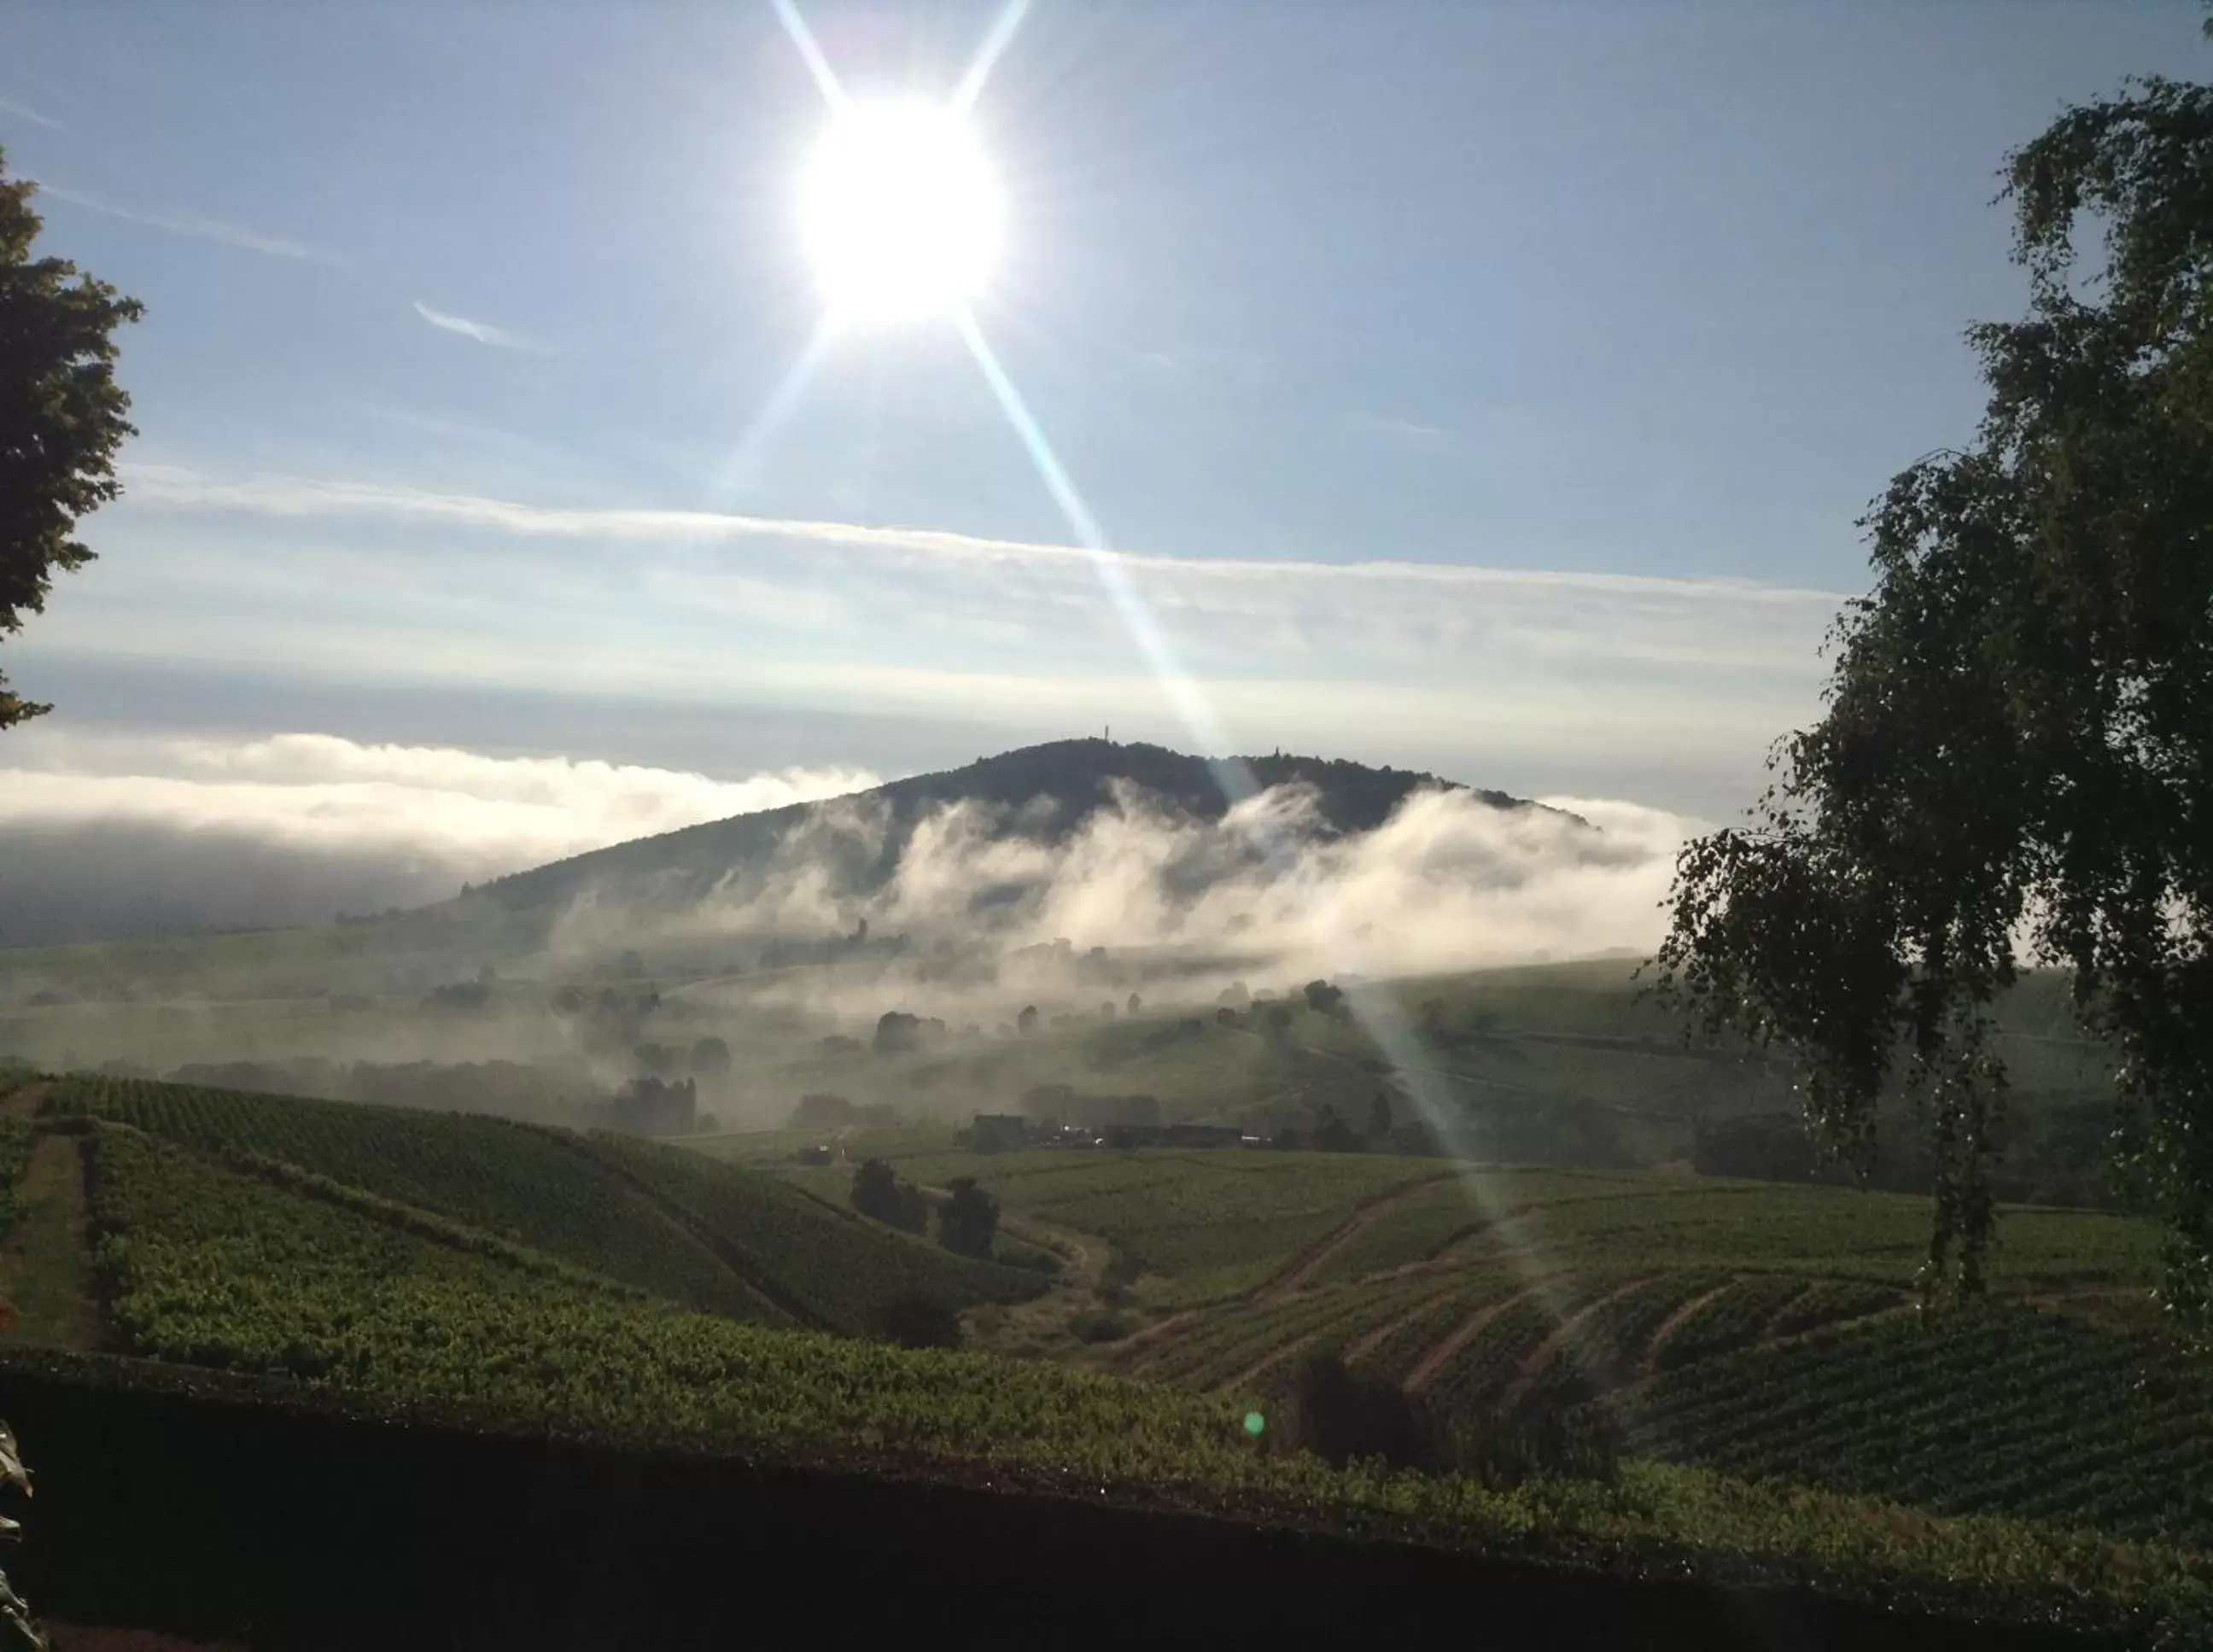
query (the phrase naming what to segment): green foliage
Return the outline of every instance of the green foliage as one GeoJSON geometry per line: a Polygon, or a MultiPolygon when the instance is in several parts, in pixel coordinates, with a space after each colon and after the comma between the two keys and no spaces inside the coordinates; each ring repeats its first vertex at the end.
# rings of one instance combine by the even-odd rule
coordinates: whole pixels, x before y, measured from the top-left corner
{"type": "Polygon", "coordinates": [[[972,1176],[954,1177],[948,1186],[948,1197],[939,1205],[938,1216],[941,1244],[958,1255],[978,1259],[989,1258],[1000,1214],[998,1201],[978,1186],[972,1176]]]}
{"type": "Polygon", "coordinates": [[[1362,1140],[1338,1116],[1332,1106],[1324,1104],[1312,1133],[1311,1144],[1315,1151],[1341,1153],[1357,1151],[1364,1145],[1362,1140]]]}
{"type": "MultiPolygon", "coordinates": [[[[42,612],[53,571],[79,569],[94,555],[73,533],[78,519],[119,496],[113,460],[124,438],[136,433],[126,418],[130,398],[113,381],[116,328],[140,318],[143,307],[62,259],[32,256],[42,222],[28,204],[37,186],[0,172],[0,339],[6,340],[0,375],[0,636],[21,631],[25,614],[42,612]]],[[[51,709],[13,695],[0,676],[0,730],[51,709]]]]}
{"type": "Polygon", "coordinates": [[[850,1200],[855,1211],[908,1233],[919,1234],[927,1231],[930,1210],[927,1199],[912,1183],[899,1180],[887,1161],[869,1157],[856,1168],[852,1177],[850,1200]]]}
{"type": "Polygon", "coordinates": [[[1128,1337],[1136,1328],[1134,1321],[1126,1315],[1102,1308],[1083,1310],[1070,1317],[1068,1325],[1069,1332],[1078,1341],[1087,1344],[1111,1344],[1128,1337]]]}
{"type": "Polygon", "coordinates": [[[1307,984],[1302,990],[1302,996],[1308,1009],[1320,1015],[1332,1015],[1338,1013],[1344,999],[1344,990],[1325,980],[1318,979],[1307,984]]]}
{"type": "Polygon", "coordinates": [[[1940,1521],[1880,1504],[1632,1460],[1612,1491],[1540,1480],[1509,1491],[1460,1474],[1409,1476],[1265,1451],[1238,1426],[1248,1405],[1023,1361],[927,1351],[732,1323],[396,1227],[367,1212],[231,1172],[186,1149],[114,1124],[99,1125],[94,1156],[96,1243],[119,1334],[140,1355],[288,1377],[349,1394],[381,1412],[424,1411],[614,1443],[882,1465],[942,1465],[1015,1484],[1130,1490],[1248,1516],[1352,1523],[1533,1554],[1606,1554],[1719,1579],[1770,1567],[1893,1599],[1914,1592],[2033,1618],[2162,1624],[2186,1640],[2207,1621],[2207,1582],[2191,1555],[2004,1521],[1940,1521]]]}
{"type": "Polygon", "coordinates": [[[1340,1467],[1356,1462],[1378,1461],[1399,1468],[1437,1472],[1448,1466],[1450,1456],[1448,1437],[1437,1419],[1395,1383],[1350,1369],[1336,1356],[1321,1353],[1300,1361],[1289,1385],[1286,1405],[1280,1407],[1275,1441],[1286,1448],[1308,1451],[1340,1467]]]}
{"type": "Polygon", "coordinates": [[[2009,160],[2006,187],[2031,296],[2026,318],[1973,329],[1990,397],[1973,447],[1924,459],[1898,475],[1868,519],[1877,586],[1838,621],[1827,716],[1779,747],[1779,780],[1749,825],[1693,843],[1680,859],[1661,983],[1705,1020],[1791,1049],[1804,1061],[1806,1109],[1826,1145],[1856,1162],[1870,1154],[1875,1099],[1897,1069],[1929,1104],[1938,1192],[1928,1252],[1930,1282],[1980,1289],[1993,1210],[1983,1165],[2007,1089],[1987,1008],[2015,976],[2017,936],[2038,960],[2069,969],[2082,1018],[2118,1047],[2129,1168],[2169,1217],[2168,1302],[2190,1324],[2213,1317],[2213,88],[2152,79],[2067,113],[2009,160]]]}
{"type": "Polygon", "coordinates": [[[1626,1446],[1620,1427],[1606,1406],[1588,1403],[1572,1388],[1541,1385],[1514,1405],[1454,1427],[1448,1433],[1448,1458],[1457,1469],[1495,1487],[1515,1487],[1539,1478],[1568,1478],[1608,1484],[1618,1481],[1626,1446]]]}
{"type": "Polygon", "coordinates": [[[203,1089],[79,1074],[59,1081],[47,1106],[55,1113],[92,1113],[217,1155],[261,1155],[391,1201],[433,1211],[694,1308],[741,1319],[775,1320],[782,1314],[642,1192],[609,1173],[576,1137],[482,1117],[203,1089]]]}
{"type": "Polygon", "coordinates": [[[869,1326],[870,1334],[906,1348],[952,1348],[959,1346],[962,1336],[959,1315],[942,1301],[928,1295],[916,1294],[897,1296],[878,1307],[869,1326]]]}
{"type": "Polygon", "coordinates": [[[941,1186],[956,1175],[972,1175],[1012,1212],[1109,1241],[1137,1271],[1167,1276],[1168,1300],[1197,1301],[1218,1299],[1255,1285],[1307,1247],[1326,1236],[1360,1202],[1405,1183],[1439,1174],[1436,1162],[1388,1155],[1286,1155],[1228,1150],[1146,1149],[1132,1152],[1047,1150],[994,1155],[944,1155],[900,1160],[899,1169],[925,1182],[941,1186]]]}
{"type": "Polygon", "coordinates": [[[1656,1354],[1655,1362],[1661,1370],[1675,1369],[1715,1356],[1751,1345],[1764,1335],[1770,1322],[1785,1308],[1807,1295],[1808,1283],[1794,1275],[1770,1274],[1739,1280],[1686,1320],[1656,1354]]]}
{"type": "Polygon", "coordinates": [[[1034,1297],[1047,1287],[1037,1273],[939,1250],[863,1222],[762,1173],[719,1163],[684,1149],[609,1134],[588,1137],[585,1150],[652,1192],[655,1198],[679,1213],[731,1265],[807,1324],[856,1335],[869,1334],[895,1303],[927,1300],[949,1311],[988,1301],[1015,1302],[1034,1297]]]}
{"type": "Polygon", "coordinates": [[[1624,1419],[1640,1448],[1752,1478],[1771,1477],[1905,1501],[1945,1514],[2006,1513],[2204,1547],[2213,1541],[2213,1383],[2201,1361],[2154,1336],[2124,1334],[2059,1314],[1993,1303],[1984,1308],[1890,1317],[1726,1356],[1671,1373],[1630,1396],[1624,1419]]]}
{"type": "Polygon", "coordinates": [[[1339,1466],[1371,1460],[1428,1474],[1460,1473],[1495,1487],[1515,1487],[1541,1478],[1611,1482],[1618,1478],[1623,1447],[1619,1429],[1604,1410],[1559,1388],[1535,1393],[1509,1406],[1453,1417],[1425,1396],[1411,1395],[1396,1381],[1349,1366],[1333,1352],[1320,1352],[1299,1361],[1278,1410],[1277,1444],[1309,1451],[1339,1466]]]}
{"type": "Polygon", "coordinates": [[[0,1117],[0,1238],[12,1231],[21,1213],[16,1197],[16,1186],[27,1162],[34,1140],[33,1126],[27,1119],[0,1117]]]}

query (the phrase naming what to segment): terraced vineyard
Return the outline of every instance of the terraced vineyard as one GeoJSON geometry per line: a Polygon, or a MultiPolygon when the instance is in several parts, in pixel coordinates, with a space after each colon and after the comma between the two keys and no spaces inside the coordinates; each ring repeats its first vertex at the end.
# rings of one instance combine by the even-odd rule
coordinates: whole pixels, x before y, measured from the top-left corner
{"type": "Polygon", "coordinates": [[[1159,1268],[1192,1267],[1205,1292],[1172,1277],[1153,1299],[1163,1317],[1127,1344],[1090,1356],[1106,1369],[1204,1393],[1277,1404],[1303,1356],[1329,1351],[1402,1386],[1448,1416],[1475,1419],[1527,1396],[1610,1406],[1627,1426],[1631,1448],[1749,1477],[1886,1495],[1953,1512],[2027,1514],[2179,1541],[2213,1538],[2185,1483],[2213,1466],[2213,1417],[2162,1358],[2164,1406],[2086,1418],[2096,1381],[2120,1381],[2154,1346],[2121,1330],[2027,1307],[2051,1295],[2138,1297],[2152,1278],[2155,1238],[2145,1224],[2099,1213],[2021,1208],[2002,1213],[1997,1281],[2015,1339],[2003,1348],[1964,1329],[1919,1343],[1908,1286],[1926,1247],[1926,1204],[1904,1197],[1628,1174],[1472,1168],[1440,1180],[1401,1166],[1302,1155],[1049,1155],[926,1161],[937,1176],[980,1169],[1015,1210],[1113,1239],[1159,1268]],[[1909,1441],[1893,1454],[1882,1442],[1890,1375],[1907,1346],[1922,1362],[1897,1391],[1905,1417],[1928,1407],[1932,1441],[1948,1425],[1962,1431],[1948,1464],[1909,1441]],[[1949,1362],[2035,1369],[2045,1347],[2067,1349],[2040,1409],[1989,1387],[1954,1381],[1949,1362]],[[1272,1185],[1302,1213],[1271,1224],[1240,1196],[1272,1185]],[[1965,1488],[1954,1503],[1928,1503],[1928,1489],[1948,1475],[1965,1488]],[[1334,1176],[1336,1222],[1325,1228],[1319,1209],[1334,1176]],[[2061,1464],[2039,1476],[2032,1441],[2061,1464]]]}
{"type": "Polygon", "coordinates": [[[1152,1300],[1163,1307],[1229,1300],[1258,1286],[1302,1251],[1326,1240],[1345,1222],[1350,1209],[1403,1186],[1449,1173],[1437,1161],[1391,1155],[1155,1151],[1125,1153],[1057,1150],[988,1155],[933,1155],[898,1160],[900,1173],[935,1185],[961,1174],[974,1176],[1009,1209],[1058,1227],[1100,1236],[1154,1276],[1152,1300]]]}
{"type": "Polygon", "coordinates": [[[1893,1316],[1680,1368],[1625,1396],[1623,1413],[1642,1449],[1750,1478],[1783,1479],[1870,1493],[1955,1515],[2002,1512],[2203,1546],[2213,1544],[2213,1375],[2204,1360],[2159,1341],[2015,1306],[1997,1305],[1974,1313],[1893,1316]]]}
{"type": "Polygon", "coordinates": [[[269,1375],[394,1405],[631,1443],[905,1464],[934,1461],[1042,1484],[1164,1487],[1210,1508],[1344,1512],[1476,1541],[1593,1544],[1731,1567],[1763,1557],[1836,1575],[2009,1592],[2037,1610],[2205,1612],[2213,1405],[2199,1369],[2153,1340],[2029,1305],[2054,1292],[2139,1289],[2149,1276],[2143,1229],[2110,1216],[2009,1211],[2003,1234],[2009,1303],[1928,1325],[1900,1310],[1924,1215],[1914,1201],[1649,1176],[1475,1169],[1381,1155],[1069,1152],[900,1159],[917,1180],[981,1173],[1019,1221],[1063,1232],[1077,1262],[1026,1315],[1117,1289],[1100,1269],[1108,1253],[1143,1260],[1155,1324],[1080,1355],[1109,1369],[899,1350],[693,1311],[700,1277],[752,1291],[755,1318],[860,1328],[900,1293],[989,1307],[1041,1289],[1039,1275],[958,1259],[754,1173],[667,1146],[447,1116],[76,1078],[59,1084],[34,1128],[82,1136],[105,1333],[123,1350],[159,1361],[269,1375]],[[1271,1418],[1301,1356],[1328,1350],[1469,1417],[1533,1393],[1613,1410],[1631,1452],[1619,1492],[1570,1484],[1510,1493],[1464,1478],[1338,1471],[1243,1431],[1247,1410],[1271,1418]]]}
{"type": "MultiPolygon", "coordinates": [[[[985,1467],[997,1481],[1179,1490],[1209,1508],[1415,1525],[1466,1542],[1598,1546],[1730,1568],[1771,1564],[1855,1577],[1865,1587],[2111,1620],[2133,1612],[2185,1631],[2207,1619],[2206,1590],[2187,1555],[2002,1522],[1965,1527],[1924,1518],[1902,1539],[1891,1509],[1845,1498],[1760,1486],[1649,1461],[1630,1465],[1621,1497],[1554,1487],[1505,1492],[1454,1477],[1429,1479],[1332,1470],[1306,1454],[1271,1452],[1237,1426],[1241,1405],[1180,1385],[1124,1381],[1045,1363],[904,1350],[697,1315],[452,1223],[442,1228],[337,1184],[291,1185],[301,1172],[240,1173],[194,1149],[108,1120],[92,1123],[95,1230],[113,1329],[132,1351],[175,1362],[273,1375],[345,1393],[359,1402],[489,1419],[619,1443],[985,1467]]],[[[1507,1299],[1529,1311],[1468,1344],[1449,1381],[1492,1384],[1550,1321],[1527,1296],[1507,1299]]],[[[1454,1281],[1415,1277],[1375,1293],[1332,1326],[1367,1323],[1452,1289],[1454,1281]]],[[[1249,1317],[1265,1342],[1340,1292],[1317,1292],[1249,1317]]],[[[1247,1358],[1232,1338],[1212,1348],[1216,1369],[1247,1358]]],[[[1622,1325],[1649,1320],[1659,1305],[1640,1295],[1622,1325]]]]}

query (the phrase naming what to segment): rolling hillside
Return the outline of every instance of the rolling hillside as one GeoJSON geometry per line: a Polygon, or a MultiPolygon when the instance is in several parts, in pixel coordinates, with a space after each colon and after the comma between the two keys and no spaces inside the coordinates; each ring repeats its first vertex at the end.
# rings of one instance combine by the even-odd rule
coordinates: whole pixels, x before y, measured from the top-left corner
{"type": "Polygon", "coordinates": [[[2002,1210],[1989,1304],[1929,1314],[1914,1308],[1913,1281],[1929,1242],[1929,1203],[1911,1196],[1654,1174],[1515,1169],[1372,1154],[1066,1150],[992,1155],[899,1150],[888,1136],[879,1149],[918,1180],[975,1174],[1019,1216],[1113,1256],[1130,1285],[1101,1284],[1098,1300],[1125,1304],[1118,1331],[1106,1337],[1076,1320],[1057,1344],[1033,1314],[1010,1330],[1029,1350],[1271,1410],[1286,1405],[1299,1362],[1326,1352],[1469,1423],[1533,1401],[1606,1408],[1633,1452],[1680,1464],[1902,1500],[1948,1514],[2009,1515],[2213,1548],[2213,1505],[2197,1490],[2213,1442],[2213,1376],[2157,1330],[2149,1293],[2157,1269],[2157,1228],[2127,1216],[2030,1205],[2002,1210]]]}
{"type": "MultiPolygon", "coordinates": [[[[82,1367],[98,1387],[159,1389],[168,1372],[223,1370],[274,1405],[291,1394],[386,1419],[552,1436],[620,1448],[895,1469],[1672,1571],[1814,1580],[1819,1587],[2039,1622],[2206,1622],[2209,1511],[2194,1490],[2213,1405],[2200,1374],[2137,1325],[2153,1236],[2140,1223],[2089,1212],[2009,1210],[2003,1219],[2000,1301],[1924,1326],[1900,1310],[1927,1216],[1919,1201],[1825,1189],[1512,1169],[1389,1155],[1099,1150],[971,1156],[915,1131],[846,1143],[877,1147],[911,1180],[977,1175],[999,1192],[1006,1228],[1069,1259],[1052,1280],[965,1262],[832,1208],[849,1167],[791,1167],[789,1185],[673,1147],[484,1119],[87,1077],[35,1081],[0,1099],[0,1149],[13,1161],[13,1230],[0,1230],[0,1283],[9,1295],[79,1267],[94,1341],[126,1360],[82,1367]],[[1546,1393],[1617,1415],[1631,1451],[1613,1487],[1340,1469],[1277,1442],[1287,1379],[1302,1355],[1331,1349],[1436,1404],[1474,1413],[1546,1393]],[[885,1301],[923,1293],[965,1305],[970,1349],[913,1351],[797,1327],[864,1330],[885,1301]],[[1865,1431],[1895,1402],[1899,1427],[1879,1461],[1865,1431]],[[78,1202],[33,1194],[34,1171],[59,1169],[78,1202]]],[[[0,1330],[0,1388],[59,1320],[0,1330]]],[[[65,1352],[37,1352],[40,1380],[75,1381],[65,1352]]]]}
{"type": "Polygon", "coordinates": [[[61,1079],[46,1105],[51,1115],[88,1114],[199,1152],[214,1175],[270,1165],[293,1168],[403,1209],[428,1212],[472,1231],[538,1252],[681,1308],[741,1320],[866,1334],[888,1304],[917,1295],[955,1308],[988,1301],[1019,1301],[1044,1288],[1035,1273],[958,1258],[850,1216],[759,1174],[641,1143],[519,1125],[495,1119],[81,1076],[61,1079]]]}
{"type": "MultiPolygon", "coordinates": [[[[181,991],[217,999],[296,998],[304,994],[419,995],[449,971],[471,975],[485,962],[540,969],[560,920],[582,901],[608,932],[588,946],[564,931],[565,965],[573,974],[613,974],[624,951],[645,943],[657,969],[678,977],[728,972],[739,954],[758,966],[760,936],[722,934],[692,948],[647,921],[689,910],[711,893],[726,911],[774,880],[799,875],[821,900],[857,906],[882,891],[926,816],[946,806],[971,805],[991,817],[991,838],[1043,847],[1061,844],[1128,791],[1172,820],[1219,823],[1234,797],[1283,785],[1307,789],[1314,808],[1302,831],[1318,839],[1371,832],[1417,790],[1449,789],[1510,815],[1538,812],[1575,831],[1596,832],[1582,821],[1530,802],[1433,776],[1339,760],[1278,754],[1216,761],[1148,745],[1079,739],[1010,751],[950,771],[908,777],[844,798],[759,812],[619,844],[493,880],[449,901],[302,930],[194,936],[0,951],[0,1003],[40,997],[109,1003],[181,991]],[[626,917],[642,935],[618,936],[626,917]]],[[[1186,885],[1225,870],[1239,852],[1217,844],[1228,859],[1177,869],[1186,885]]],[[[1010,891],[986,890],[979,913],[1010,891]]]]}

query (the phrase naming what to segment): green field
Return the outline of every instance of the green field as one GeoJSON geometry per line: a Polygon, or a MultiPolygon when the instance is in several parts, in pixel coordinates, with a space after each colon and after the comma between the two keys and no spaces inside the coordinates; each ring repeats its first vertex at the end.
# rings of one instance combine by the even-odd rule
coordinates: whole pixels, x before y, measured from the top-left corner
{"type": "MultiPolygon", "coordinates": [[[[1880,1427],[1884,1363],[1909,1333],[1942,1339],[1980,1320],[1966,1310],[1921,1314],[1911,1290],[1928,1244],[1929,1202],[1913,1196],[1637,1173],[1467,1166],[1378,1154],[1072,1149],[992,1155],[893,1154],[898,1170],[924,1183],[973,1174],[1019,1217],[1143,1264],[1136,1304],[1153,1315],[1126,1336],[1066,1355],[1123,1375],[1269,1406],[1280,1401],[1302,1356],[1328,1351],[1416,1392],[1448,1415],[1478,1417],[1538,1393],[1610,1406],[1629,1428],[1632,1448],[1680,1463],[1917,1502],[1933,1478],[1956,1475],[1967,1490],[1949,1512],[2009,1513],[2094,1526],[2144,1503],[2128,1533],[2213,1545],[2213,1532],[2181,1485],[2198,1467],[2198,1431],[2213,1429],[2213,1387],[2173,1387],[2163,1410],[2122,1409],[2093,1426],[2060,1408],[2038,1415],[2031,1429],[2064,1466],[2049,1477],[2020,1477],[2016,1400],[1962,1381],[1947,1415],[1963,1433],[1942,1464],[1903,1441],[1888,1478],[1855,1466],[1871,1443],[1854,1435],[1798,1441],[1819,1370],[1835,1367],[1840,1393],[1880,1427]],[[1782,1421],[1767,1432],[1752,1396],[1763,1396],[1782,1421]],[[1709,1371],[1728,1397],[1704,1402],[1709,1371]],[[2148,1481],[2175,1488],[2149,1504],[2148,1481]]],[[[2023,1350],[2064,1340],[2075,1370],[2170,1385],[2191,1365],[2146,1326],[2159,1240],[2151,1224],[2110,1213],[2009,1206],[2001,1210],[1990,1289],[2023,1350]]],[[[1907,1411],[1948,1386],[1936,1369],[1913,1375],[1899,1400],[1907,1411]]],[[[795,1170],[826,1192],[850,1170],[795,1170]]]]}
{"type": "Polygon", "coordinates": [[[699,1151],[466,1117],[75,1077],[44,1092],[38,1121],[13,1126],[19,1205],[0,1255],[39,1252],[90,1338],[122,1353],[314,1385],[375,1403],[625,1442],[877,1464],[985,1466],[1010,1484],[1093,1484],[1260,1519],[1316,1518],[1497,1549],[1621,1553],[1720,1576],[1767,1566],[1846,1591],[1917,1595],[2000,1615],[2200,1625],[2213,1608],[2213,1394],[2202,1362],[2142,1326],[2155,1245],[2144,1224],[2095,1212],[2007,1209],[1991,1305],[1923,1314],[1905,1289],[1926,1240],[1926,1201],[1905,1196],[1706,1180],[1676,1174],[1455,1165],[1432,1158],[1240,1149],[950,1153],[942,1131],[875,1136],[902,1175],[931,1187],[972,1173],[1004,1202],[1003,1226],[1070,1259],[1061,1276],[966,1260],[840,1209],[852,1163],[767,1171],[790,1141],[702,1137],[699,1151]],[[1507,1490],[1456,1474],[1337,1468],[1276,1447],[1271,1429],[1301,1356],[1326,1350],[1450,1414],[1476,1417],[1533,1395],[1612,1411],[1631,1450],[1617,1485],[1545,1480],[1507,1490]],[[972,1351],[918,1352],[793,1326],[866,1332],[888,1302],[919,1294],[965,1310],[972,1351]],[[90,1277],[70,1272],[68,1210],[32,1171],[83,1168],[90,1277]],[[1123,1333],[1087,1341],[1071,1327],[1118,1301],[1123,1333]]]}
{"type": "Polygon", "coordinates": [[[58,1082],[48,1108],[113,1120],[216,1155],[258,1155],[403,1205],[433,1211],[701,1313],[772,1324],[800,1324],[856,1334],[887,1301],[918,1293],[954,1307],[1036,1294],[1035,1275],[969,1262],[846,1216],[765,1177],[646,1144],[572,1135],[487,1118],[195,1089],[138,1081],[73,1076],[58,1082]]]}
{"type": "Polygon", "coordinates": [[[989,1155],[932,1155],[893,1158],[902,1174],[938,1186],[957,1175],[971,1175],[1012,1210],[1046,1223],[1102,1239],[1155,1278],[1148,1299],[1162,1306],[1230,1298],[1258,1284],[1298,1252],[1324,1240],[1347,1217],[1347,1207],[1387,1193],[1401,1186],[1448,1173],[1438,1161],[1389,1155],[1221,1152],[1054,1150],[989,1155]]]}

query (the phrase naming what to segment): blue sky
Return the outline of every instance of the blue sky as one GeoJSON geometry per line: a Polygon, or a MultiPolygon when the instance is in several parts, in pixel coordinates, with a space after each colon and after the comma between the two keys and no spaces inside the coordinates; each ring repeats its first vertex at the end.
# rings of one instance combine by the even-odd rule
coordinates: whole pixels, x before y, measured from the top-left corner
{"type": "MultiPolygon", "coordinates": [[[[1816,713],[1821,630],[1864,571],[1854,519],[1896,468],[1970,432],[1982,399],[1961,329],[2021,306],[1994,175],[2006,149],[2129,73],[2200,68],[2199,9],[2176,3],[1092,4],[1039,0],[989,78],[976,117],[1008,192],[1009,253],[977,316],[1228,741],[1422,765],[1515,791],[1620,796],[1717,817],[1748,801],[1769,740],[1816,713]]],[[[147,302],[121,369],[137,405],[127,499],[89,525],[101,554],[4,653],[18,686],[62,703],[39,749],[150,730],[243,739],[288,733],[666,765],[726,777],[792,765],[911,770],[1112,722],[1118,735],[1194,742],[964,347],[943,324],[835,343],[766,421],[816,326],[819,302],[793,228],[793,186],[824,105],[766,0],[750,5],[29,4],[10,11],[0,63],[0,132],[10,169],[47,185],[46,241],[147,302]]],[[[855,94],[949,89],[998,5],[805,6],[829,59],[855,94]]]]}

